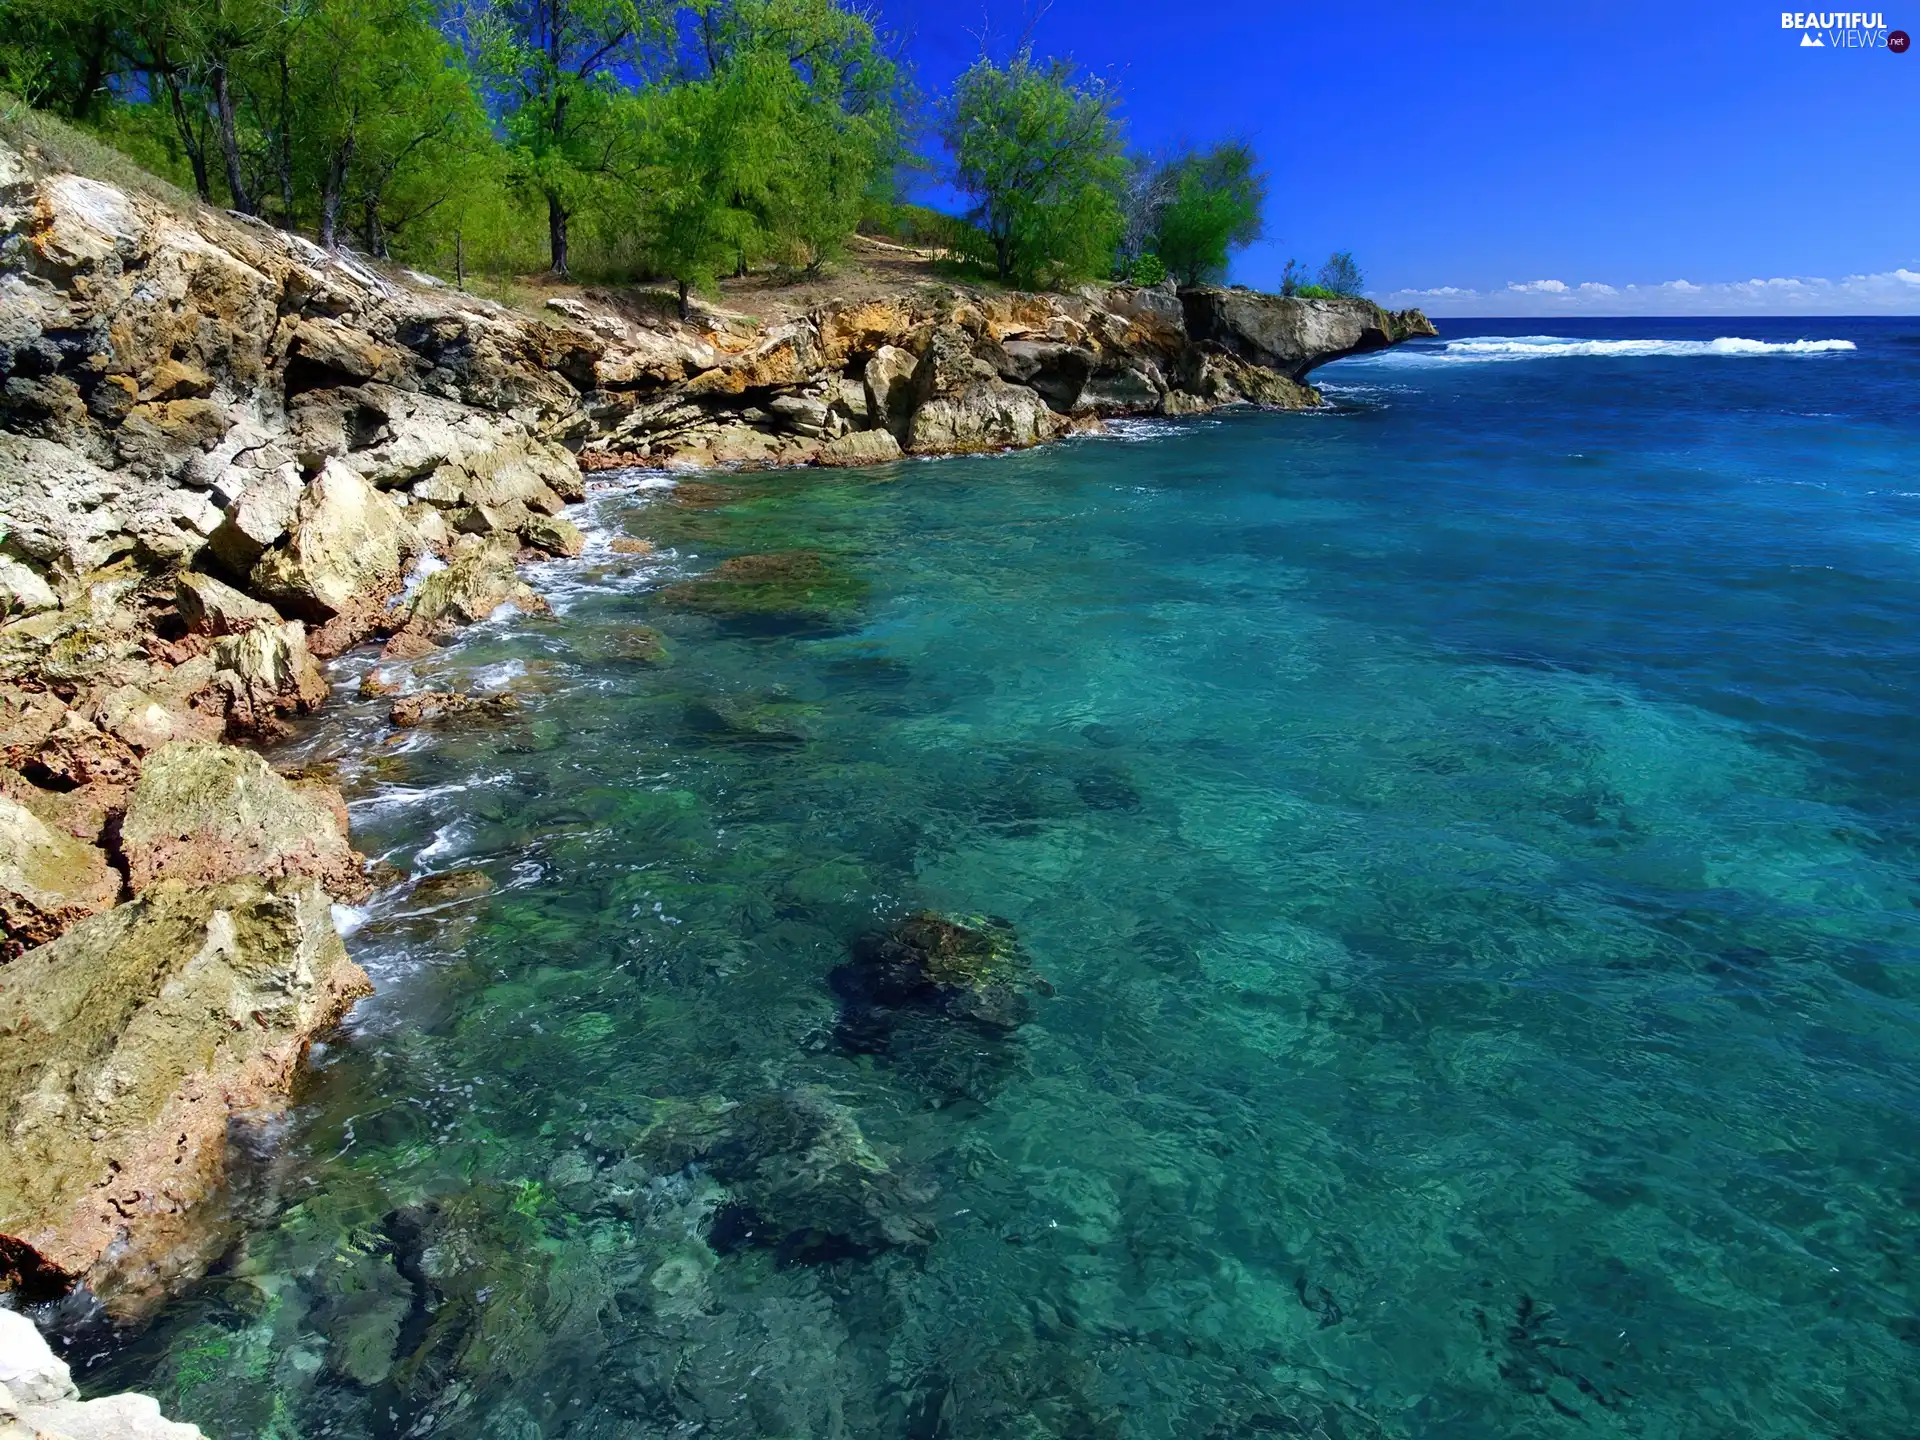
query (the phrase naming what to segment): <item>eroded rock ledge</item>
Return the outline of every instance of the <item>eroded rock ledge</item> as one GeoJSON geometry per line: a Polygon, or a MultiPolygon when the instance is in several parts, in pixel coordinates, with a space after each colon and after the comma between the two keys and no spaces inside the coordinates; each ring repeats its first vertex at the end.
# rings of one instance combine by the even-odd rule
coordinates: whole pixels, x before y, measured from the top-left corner
{"type": "MultiPolygon", "coordinates": [[[[319,660],[376,637],[402,659],[507,606],[541,611],[518,562],[579,553],[584,539],[564,515],[594,468],[868,464],[1036,444],[1125,415],[1184,415],[1236,403],[1296,407],[1319,402],[1305,380],[1314,365],[1433,331],[1422,315],[1353,302],[1283,300],[1242,291],[1091,287],[1070,296],[990,293],[931,283],[866,301],[834,301],[774,325],[714,312],[692,327],[652,315],[630,294],[556,297],[540,320],[417,277],[389,277],[254,221],[121,190],[0,146],[0,1276],[0,1287],[51,1293],[85,1283],[122,1319],[136,1318],[227,1244],[221,1205],[229,1128],[273,1114],[309,1044],[369,988],[333,930],[329,907],[369,888],[338,791],[224,742],[269,738],[327,698],[319,660]]],[[[395,720],[419,722],[462,706],[446,697],[416,697],[395,720]]]]}

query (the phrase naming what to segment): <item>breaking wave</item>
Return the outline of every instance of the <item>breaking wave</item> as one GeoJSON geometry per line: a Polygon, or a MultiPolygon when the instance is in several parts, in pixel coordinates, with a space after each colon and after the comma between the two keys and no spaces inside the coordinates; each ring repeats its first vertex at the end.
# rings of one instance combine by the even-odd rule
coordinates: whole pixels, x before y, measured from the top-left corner
{"type": "Polygon", "coordinates": [[[1445,342],[1440,348],[1407,348],[1379,357],[1388,363],[1416,366],[1442,364],[1503,362],[1547,358],[1592,357],[1660,357],[1801,355],[1856,350],[1854,341],[1843,339],[1806,339],[1776,342],[1739,337],[1721,337],[1709,341],[1652,339],[1604,339],[1586,340],[1540,335],[1505,337],[1473,337],[1445,342]]]}

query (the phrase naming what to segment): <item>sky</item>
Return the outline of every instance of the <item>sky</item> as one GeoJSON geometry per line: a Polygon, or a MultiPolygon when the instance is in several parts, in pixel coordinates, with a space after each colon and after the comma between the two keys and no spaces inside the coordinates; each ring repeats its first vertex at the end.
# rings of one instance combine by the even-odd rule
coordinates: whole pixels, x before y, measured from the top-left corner
{"type": "MultiPolygon", "coordinates": [[[[935,94],[979,54],[981,34],[1002,59],[1029,28],[1037,55],[1062,55],[1119,86],[1132,144],[1147,152],[1244,136],[1262,153],[1272,181],[1263,240],[1235,258],[1234,281],[1274,289],[1288,256],[1318,263],[1336,248],[1353,251],[1375,299],[1440,315],[1920,313],[1920,51],[1803,46],[1778,9],[1747,3],[1410,3],[1056,0],[1046,9],[1007,0],[878,0],[878,16],[899,35],[923,89],[935,94]]],[[[1920,0],[1881,0],[1886,26],[1920,35],[1920,0]]]]}

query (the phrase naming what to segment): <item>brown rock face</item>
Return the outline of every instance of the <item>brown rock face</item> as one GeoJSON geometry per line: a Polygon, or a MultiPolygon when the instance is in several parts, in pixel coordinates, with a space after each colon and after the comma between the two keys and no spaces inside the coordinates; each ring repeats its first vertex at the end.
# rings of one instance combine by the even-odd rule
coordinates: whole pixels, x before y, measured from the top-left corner
{"type": "Polygon", "coordinates": [[[230,1124],[277,1109],[309,1042],[372,988],[333,932],[327,895],[312,879],[247,877],[207,888],[162,881],[134,901],[93,917],[0,970],[0,1238],[25,1251],[41,1282],[85,1281],[117,1317],[135,1318],[161,1299],[167,1286],[196,1274],[226,1247],[229,1222],[213,1199],[225,1181],[230,1124]]]}

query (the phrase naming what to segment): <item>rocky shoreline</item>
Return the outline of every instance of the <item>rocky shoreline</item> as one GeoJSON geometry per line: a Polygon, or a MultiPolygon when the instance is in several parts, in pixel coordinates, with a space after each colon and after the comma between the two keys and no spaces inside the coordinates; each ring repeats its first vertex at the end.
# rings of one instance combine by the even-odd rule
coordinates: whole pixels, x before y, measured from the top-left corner
{"type": "MultiPolygon", "coordinates": [[[[338,936],[330,911],[380,883],[350,844],[343,799],[324,775],[280,774],[238,743],[271,739],[328,697],[321,660],[369,642],[400,664],[503,608],[544,609],[519,564],[580,551],[583,537],[566,516],[596,469],[865,465],[1037,444],[1127,415],[1186,415],[1230,405],[1317,405],[1305,378],[1316,364],[1434,332],[1418,312],[1391,314],[1362,301],[1288,301],[1244,291],[1091,287],[1076,295],[1016,295],[929,284],[879,299],[831,303],[773,325],[715,312],[693,326],[647,314],[629,295],[557,297],[540,320],[418,278],[389,277],[258,223],[43,168],[35,156],[0,147],[0,1042],[0,1288],[31,1302],[84,1286],[117,1322],[135,1322],[227,1248],[233,1222],[221,1205],[231,1131],[272,1120],[310,1044],[371,988],[338,936]]],[[[396,724],[460,710],[472,697],[414,697],[396,724]]]]}

